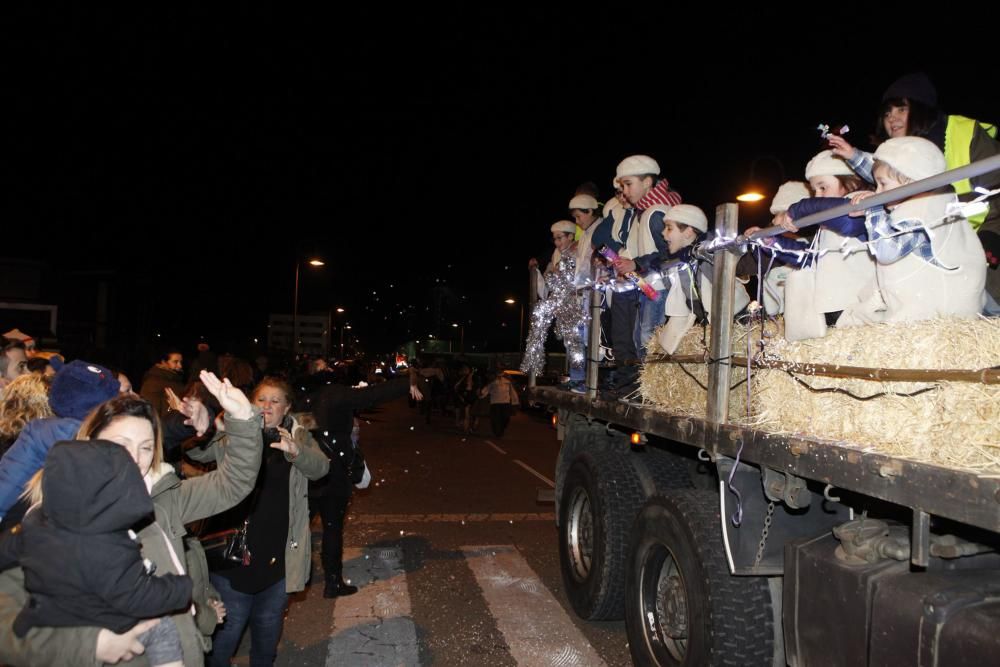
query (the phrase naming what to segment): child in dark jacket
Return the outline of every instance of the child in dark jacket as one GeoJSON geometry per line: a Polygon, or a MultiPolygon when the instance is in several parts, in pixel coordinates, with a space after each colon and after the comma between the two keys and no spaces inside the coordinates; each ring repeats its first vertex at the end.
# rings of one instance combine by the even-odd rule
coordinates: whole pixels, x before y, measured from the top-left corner
{"type": "MultiPolygon", "coordinates": [[[[189,577],[170,574],[154,576],[140,554],[140,546],[130,528],[153,515],[153,503],[137,466],[125,448],[112,442],[95,440],[57,443],[47,456],[41,485],[43,498],[40,506],[30,509],[22,524],[0,537],[0,571],[19,563],[25,572],[25,586],[32,597],[16,619],[12,628],[22,638],[33,626],[101,626],[122,634],[142,619],[161,617],[191,604],[192,582],[189,577]]],[[[169,616],[140,637],[152,665],[181,665],[182,656],[178,631],[169,616]]]]}

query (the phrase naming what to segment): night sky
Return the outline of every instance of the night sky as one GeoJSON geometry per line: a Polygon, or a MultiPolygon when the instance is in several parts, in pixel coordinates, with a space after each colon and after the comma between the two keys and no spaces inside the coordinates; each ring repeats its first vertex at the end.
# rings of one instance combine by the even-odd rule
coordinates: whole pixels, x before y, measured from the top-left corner
{"type": "MultiPolygon", "coordinates": [[[[2,257],[43,259],[58,271],[110,270],[116,278],[114,301],[115,345],[156,333],[187,346],[199,335],[231,345],[264,336],[268,312],[291,312],[295,258],[323,257],[326,268],[302,270],[300,313],[319,313],[343,306],[365,348],[374,352],[429,333],[452,335],[451,322],[466,322],[466,348],[513,349],[517,316],[502,299],[526,297],[526,260],[550,253],[548,226],[568,215],[565,206],[579,182],[593,180],[607,198],[616,163],[631,153],[650,153],[685,200],[710,211],[736,195],[753,171],[771,193],[783,178],[801,178],[806,160],[821,148],[815,125],[849,123],[854,144],[866,147],[882,91],[898,75],[921,68],[935,80],[944,110],[989,120],[1000,119],[994,63],[952,43],[974,33],[976,25],[951,28],[927,19],[910,31],[862,11],[841,17],[745,13],[682,19],[670,10],[610,5],[600,14],[538,6],[526,15],[509,9],[420,9],[402,14],[382,3],[366,9],[317,14],[271,9],[139,9],[132,15],[98,9],[6,9],[1,31],[6,54],[3,218],[8,232],[2,257]]],[[[68,299],[66,285],[50,285],[49,294],[68,299]]],[[[759,212],[742,209],[744,219],[759,221],[759,212]]]]}

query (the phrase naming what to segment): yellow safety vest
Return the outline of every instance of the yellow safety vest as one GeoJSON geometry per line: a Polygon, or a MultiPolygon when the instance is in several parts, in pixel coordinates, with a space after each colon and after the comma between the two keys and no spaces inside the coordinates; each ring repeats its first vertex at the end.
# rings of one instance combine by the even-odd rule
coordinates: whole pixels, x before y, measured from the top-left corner
{"type": "MultiPolygon", "coordinates": [[[[949,115],[945,133],[944,153],[948,170],[971,164],[970,149],[977,121],[963,116],[949,115]]],[[[959,196],[971,192],[973,188],[969,179],[964,179],[953,184],[954,189],[959,196]]],[[[976,230],[980,227],[988,214],[988,208],[985,212],[970,217],[969,221],[976,230]]],[[[979,124],[987,133],[990,137],[995,139],[997,135],[997,126],[980,122],[979,124]]]]}

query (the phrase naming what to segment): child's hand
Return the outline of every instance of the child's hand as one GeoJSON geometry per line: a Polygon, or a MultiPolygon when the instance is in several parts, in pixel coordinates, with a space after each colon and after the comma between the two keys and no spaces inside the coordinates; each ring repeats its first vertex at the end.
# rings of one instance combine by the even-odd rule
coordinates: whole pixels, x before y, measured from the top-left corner
{"type": "Polygon", "coordinates": [[[779,226],[788,231],[793,232],[797,232],[799,231],[798,227],[794,224],[790,215],[786,212],[782,212],[777,214],[774,220],[775,225],[779,226]]]}
{"type": "Polygon", "coordinates": [[[853,146],[840,136],[832,134],[827,138],[833,154],[846,160],[852,158],[856,150],[853,146]]]}
{"type": "MultiPolygon", "coordinates": [[[[872,196],[876,193],[869,191],[854,192],[850,197],[851,204],[856,204],[867,198],[872,196]]],[[[861,217],[865,215],[864,209],[859,211],[856,211],[849,214],[850,217],[861,217]]]]}
{"type": "Polygon", "coordinates": [[[623,275],[635,271],[636,266],[633,260],[624,258],[620,258],[614,262],[615,269],[618,273],[623,275]]]}

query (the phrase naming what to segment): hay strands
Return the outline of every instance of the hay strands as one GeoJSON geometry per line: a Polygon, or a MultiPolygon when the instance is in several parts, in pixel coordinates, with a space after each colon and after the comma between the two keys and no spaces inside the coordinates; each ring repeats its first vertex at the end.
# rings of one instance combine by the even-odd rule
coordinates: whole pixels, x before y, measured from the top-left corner
{"type": "MultiPolygon", "coordinates": [[[[756,368],[774,369],[823,377],[858,379],[883,382],[968,382],[992,385],[1000,383],[1000,368],[991,368],[975,370],[953,369],[901,369],[873,368],[839,365],[793,362],[776,359],[755,358],[752,365],[756,368]]],[[[664,355],[656,358],[648,357],[645,363],[707,363],[708,359],[706,355],[691,354],[687,355],[664,355]]],[[[726,359],[732,366],[747,367],[747,357],[739,356],[732,356],[726,359]]]]}

